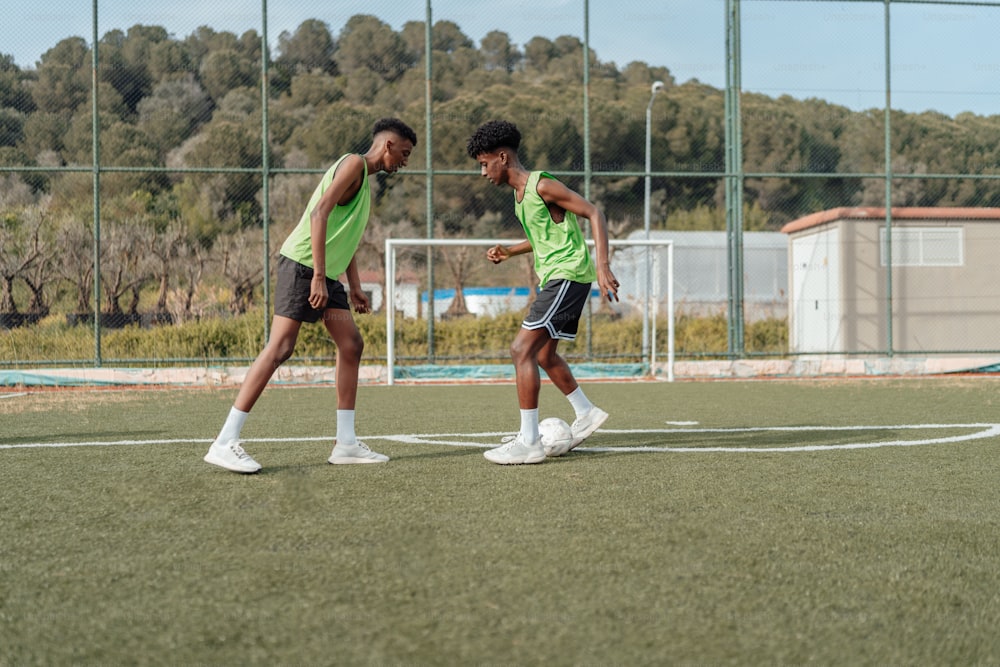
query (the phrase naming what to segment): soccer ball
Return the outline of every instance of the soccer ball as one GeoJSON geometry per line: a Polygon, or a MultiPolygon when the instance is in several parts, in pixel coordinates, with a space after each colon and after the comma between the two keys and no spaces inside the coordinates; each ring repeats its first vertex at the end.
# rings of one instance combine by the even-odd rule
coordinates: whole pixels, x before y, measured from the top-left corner
{"type": "Polygon", "coordinates": [[[559,418],[552,417],[542,420],[539,424],[539,430],[543,447],[547,456],[552,457],[556,457],[566,453],[571,447],[573,440],[573,436],[571,428],[567,422],[559,418]]]}

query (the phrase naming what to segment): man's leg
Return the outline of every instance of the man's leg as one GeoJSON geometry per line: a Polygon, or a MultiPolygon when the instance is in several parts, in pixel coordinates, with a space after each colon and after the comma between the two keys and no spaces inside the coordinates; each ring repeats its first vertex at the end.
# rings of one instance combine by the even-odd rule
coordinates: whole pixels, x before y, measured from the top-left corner
{"type": "Polygon", "coordinates": [[[531,330],[520,328],[511,346],[511,356],[515,370],[518,401],[521,409],[537,409],[540,390],[540,378],[537,359],[544,348],[551,346],[554,350],[556,340],[551,339],[546,329],[537,329],[531,330]]]}
{"type": "Polygon", "coordinates": [[[559,456],[575,448],[601,426],[608,419],[608,414],[589,400],[576,380],[567,362],[557,352],[558,339],[551,339],[538,351],[537,362],[545,371],[552,382],[568,399],[575,412],[575,419],[571,427],[573,434],[573,441],[565,451],[548,452],[550,456],[559,456]]]}
{"type": "Polygon", "coordinates": [[[282,316],[274,316],[270,340],[251,366],[223,427],[204,458],[206,462],[237,472],[248,473],[257,472],[261,467],[240,445],[241,430],[249,413],[276,370],[293,352],[301,322],[282,316]]]}
{"type": "Polygon", "coordinates": [[[276,315],[272,321],[271,334],[268,343],[252,364],[234,402],[234,407],[244,412],[249,412],[254,405],[278,367],[292,355],[302,323],[296,320],[276,315]]]}
{"type": "Polygon", "coordinates": [[[336,444],[328,461],[335,464],[372,463],[385,462],[389,460],[387,456],[373,452],[357,438],[355,430],[355,412],[360,364],[364,348],[364,342],[349,309],[329,308],[324,312],[323,321],[336,347],[336,359],[335,380],[337,395],[337,427],[336,444]]]}
{"type": "Polygon", "coordinates": [[[543,369],[556,387],[565,395],[569,395],[578,388],[578,384],[567,362],[556,352],[559,340],[546,337],[547,341],[538,351],[536,355],[537,365],[543,369]]]}
{"type": "Polygon", "coordinates": [[[499,447],[486,452],[484,456],[492,462],[502,464],[541,463],[546,458],[539,436],[538,402],[540,389],[540,378],[537,364],[535,360],[538,350],[550,339],[546,330],[531,330],[520,328],[511,346],[511,356],[515,369],[517,393],[521,417],[521,426],[517,435],[499,447]]]}

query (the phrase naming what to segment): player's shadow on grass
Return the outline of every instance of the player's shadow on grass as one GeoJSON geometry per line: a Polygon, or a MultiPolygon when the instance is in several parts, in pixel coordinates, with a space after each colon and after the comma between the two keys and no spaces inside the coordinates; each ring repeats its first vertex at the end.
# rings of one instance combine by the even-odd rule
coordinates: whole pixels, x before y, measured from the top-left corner
{"type": "Polygon", "coordinates": [[[283,473],[289,473],[313,471],[320,466],[332,469],[347,467],[358,468],[359,466],[376,468],[377,467],[391,466],[395,463],[403,463],[417,459],[439,459],[462,456],[475,455],[481,456],[481,451],[477,448],[450,448],[446,450],[433,452],[421,452],[417,451],[401,453],[394,452],[387,463],[356,464],[348,466],[331,464],[326,460],[303,462],[305,463],[264,464],[262,470],[252,474],[256,476],[283,473]]]}
{"type": "Polygon", "coordinates": [[[29,439],[33,443],[43,443],[55,445],[63,445],[67,447],[80,446],[81,443],[87,443],[92,441],[113,442],[152,439],[162,436],[164,432],[160,430],[138,430],[124,433],[120,431],[109,432],[105,431],[82,433],[50,433],[44,434],[34,433],[29,436],[5,437],[0,437],[0,445],[18,445],[26,443],[29,439]]]}
{"type": "Polygon", "coordinates": [[[397,460],[430,459],[438,459],[462,456],[477,456],[482,457],[482,452],[489,448],[487,447],[451,447],[445,450],[433,452],[422,452],[416,451],[393,455],[389,462],[397,460]]]}

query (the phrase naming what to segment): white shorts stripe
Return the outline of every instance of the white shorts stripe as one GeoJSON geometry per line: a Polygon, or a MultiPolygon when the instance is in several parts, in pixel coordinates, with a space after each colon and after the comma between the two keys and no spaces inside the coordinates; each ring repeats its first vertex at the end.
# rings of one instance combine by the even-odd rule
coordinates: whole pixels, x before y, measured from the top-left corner
{"type": "Polygon", "coordinates": [[[562,280],[559,285],[558,290],[549,307],[541,318],[533,321],[525,320],[522,324],[522,328],[530,330],[534,330],[542,328],[546,328],[551,338],[562,340],[575,340],[575,334],[567,334],[558,331],[552,321],[553,316],[559,311],[566,297],[568,291],[572,284],[570,281],[562,280]]]}

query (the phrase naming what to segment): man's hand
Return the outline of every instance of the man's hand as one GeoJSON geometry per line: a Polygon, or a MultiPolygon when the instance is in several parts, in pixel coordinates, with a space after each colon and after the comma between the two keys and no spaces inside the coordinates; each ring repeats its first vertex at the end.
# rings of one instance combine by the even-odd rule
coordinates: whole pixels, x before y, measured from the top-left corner
{"type": "Polygon", "coordinates": [[[507,248],[499,244],[488,249],[486,254],[488,259],[495,264],[498,264],[503,261],[510,258],[511,255],[507,248]]]}
{"type": "Polygon", "coordinates": [[[325,276],[313,274],[310,287],[310,293],[308,301],[313,308],[318,310],[325,309],[329,298],[325,280],[325,276]]]}
{"type": "Polygon", "coordinates": [[[350,292],[350,301],[356,313],[371,313],[371,306],[370,301],[366,293],[360,288],[352,288],[350,292]]]}
{"type": "Polygon", "coordinates": [[[601,291],[602,297],[607,298],[609,302],[615,301],[619,300],[617,292],[620,285],[610,268],[598,269],[598,283],[601,291]]]}

